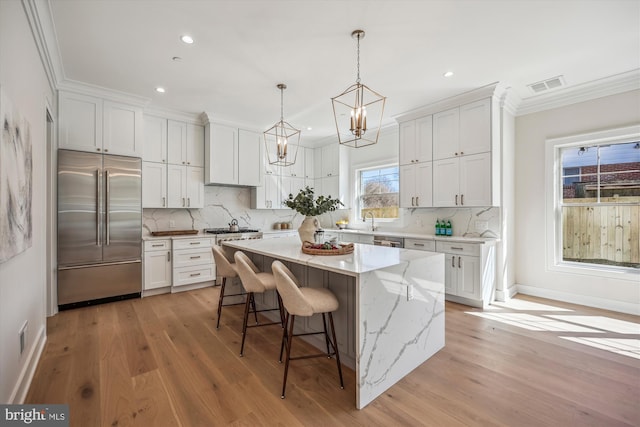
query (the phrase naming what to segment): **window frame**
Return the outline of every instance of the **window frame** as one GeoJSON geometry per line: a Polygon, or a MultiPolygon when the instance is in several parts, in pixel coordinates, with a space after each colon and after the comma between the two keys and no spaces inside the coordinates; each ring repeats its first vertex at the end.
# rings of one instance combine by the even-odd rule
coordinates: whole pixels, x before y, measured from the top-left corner
{"type": "MultiPolygon", "coordinates": [[[[353,169],[354,173],[354,195],[353,199],[355,208],[353,214],[353,221],[362,220],[362,216],[359,216],[362,208],[361,203],[360,191],[361,187],[361,172],[369,170],[383,169],[393,167],[397,168],[399,173],[399,162],[387,163],[380,163],[376,162],[376,163],[356,165],[353,169]]],[[[398,198],[398,217],[394,218],[375,218],[375,223],[384,223],[391,224],[400,221],[402,216],[399,200],[398,198]]],[[[398,196],[399,198],[400,187],[398,190],[398,196]]],[[[399,185],[399,178],[398,181],[398,186],[399,185]]]]}
{"type": "Polygon", "coordinates": [[[640,124],[626,127],[556,138],[546,139],[545,155],[546,183],[545,181],[546,197],[545,215],[546,219],[546,270],[634,281],[637,282],[640,275],[640,270],[635,268],[566,261],[562,260],[562,203],[563,187],[561,155],[561,149],[573,147],[636,142],[640,139],[640,124]]]}

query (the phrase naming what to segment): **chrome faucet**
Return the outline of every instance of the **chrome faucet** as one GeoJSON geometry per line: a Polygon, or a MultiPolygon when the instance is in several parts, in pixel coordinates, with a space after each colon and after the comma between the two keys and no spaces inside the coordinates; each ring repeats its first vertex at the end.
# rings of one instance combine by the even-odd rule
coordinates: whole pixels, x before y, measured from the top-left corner
{"type": "Polygon", "coordinates": [[[371,231],[375,231],[376,229],[374,222],[374,218],[375,218],[372,212],[365,212],[362,217],[362,221],[364,222],[366,221],[366,217],[369,216],[371,217],[371,231]]]}

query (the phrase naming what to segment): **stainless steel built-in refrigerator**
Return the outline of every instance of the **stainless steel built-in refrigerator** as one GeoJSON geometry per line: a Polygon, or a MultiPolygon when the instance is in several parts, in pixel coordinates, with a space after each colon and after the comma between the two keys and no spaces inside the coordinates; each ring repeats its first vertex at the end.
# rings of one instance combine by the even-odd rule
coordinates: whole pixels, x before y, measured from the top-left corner
{"type": "Polygon", "coordinates": [[[58,150],[58,281],[58,304],[60,308],[67,308],[81,303],[117,297],[140,295],[142,283],[141,244],[142,208],[141,197],[141,160],[137,158],[64,150],[58,150]]]}

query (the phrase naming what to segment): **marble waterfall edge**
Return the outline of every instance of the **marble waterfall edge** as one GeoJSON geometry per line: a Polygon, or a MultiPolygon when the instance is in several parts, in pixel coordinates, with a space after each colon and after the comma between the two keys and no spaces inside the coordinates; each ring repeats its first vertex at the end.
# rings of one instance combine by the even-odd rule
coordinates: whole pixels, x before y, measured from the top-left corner
{"type": "Polygon", "coordinates": [[[444,267],[444,254],[436,254],[428,258],[420,257],[412,258],[406,250],[403,257],[406,261],[398,265],[361,274],[357,288],[358,293],[358,342],[360,346],[357,371],[359,384],[358,407],[362,408],[372,401],[379,395],[444,347],[445,338],[444,267]]]}

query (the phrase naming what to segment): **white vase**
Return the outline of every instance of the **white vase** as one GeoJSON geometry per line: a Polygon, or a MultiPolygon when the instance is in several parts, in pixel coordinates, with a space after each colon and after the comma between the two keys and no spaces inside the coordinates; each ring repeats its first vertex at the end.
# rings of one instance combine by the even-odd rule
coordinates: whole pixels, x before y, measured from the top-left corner
{"type": "Polygon", "coordinates": [[[302,243],[306,241],[314,243],[314,235],[316,231],[320,228],[318,219],[315,217],[307,216],[302,222],[298,229],[299,237],[302,243]]]}

